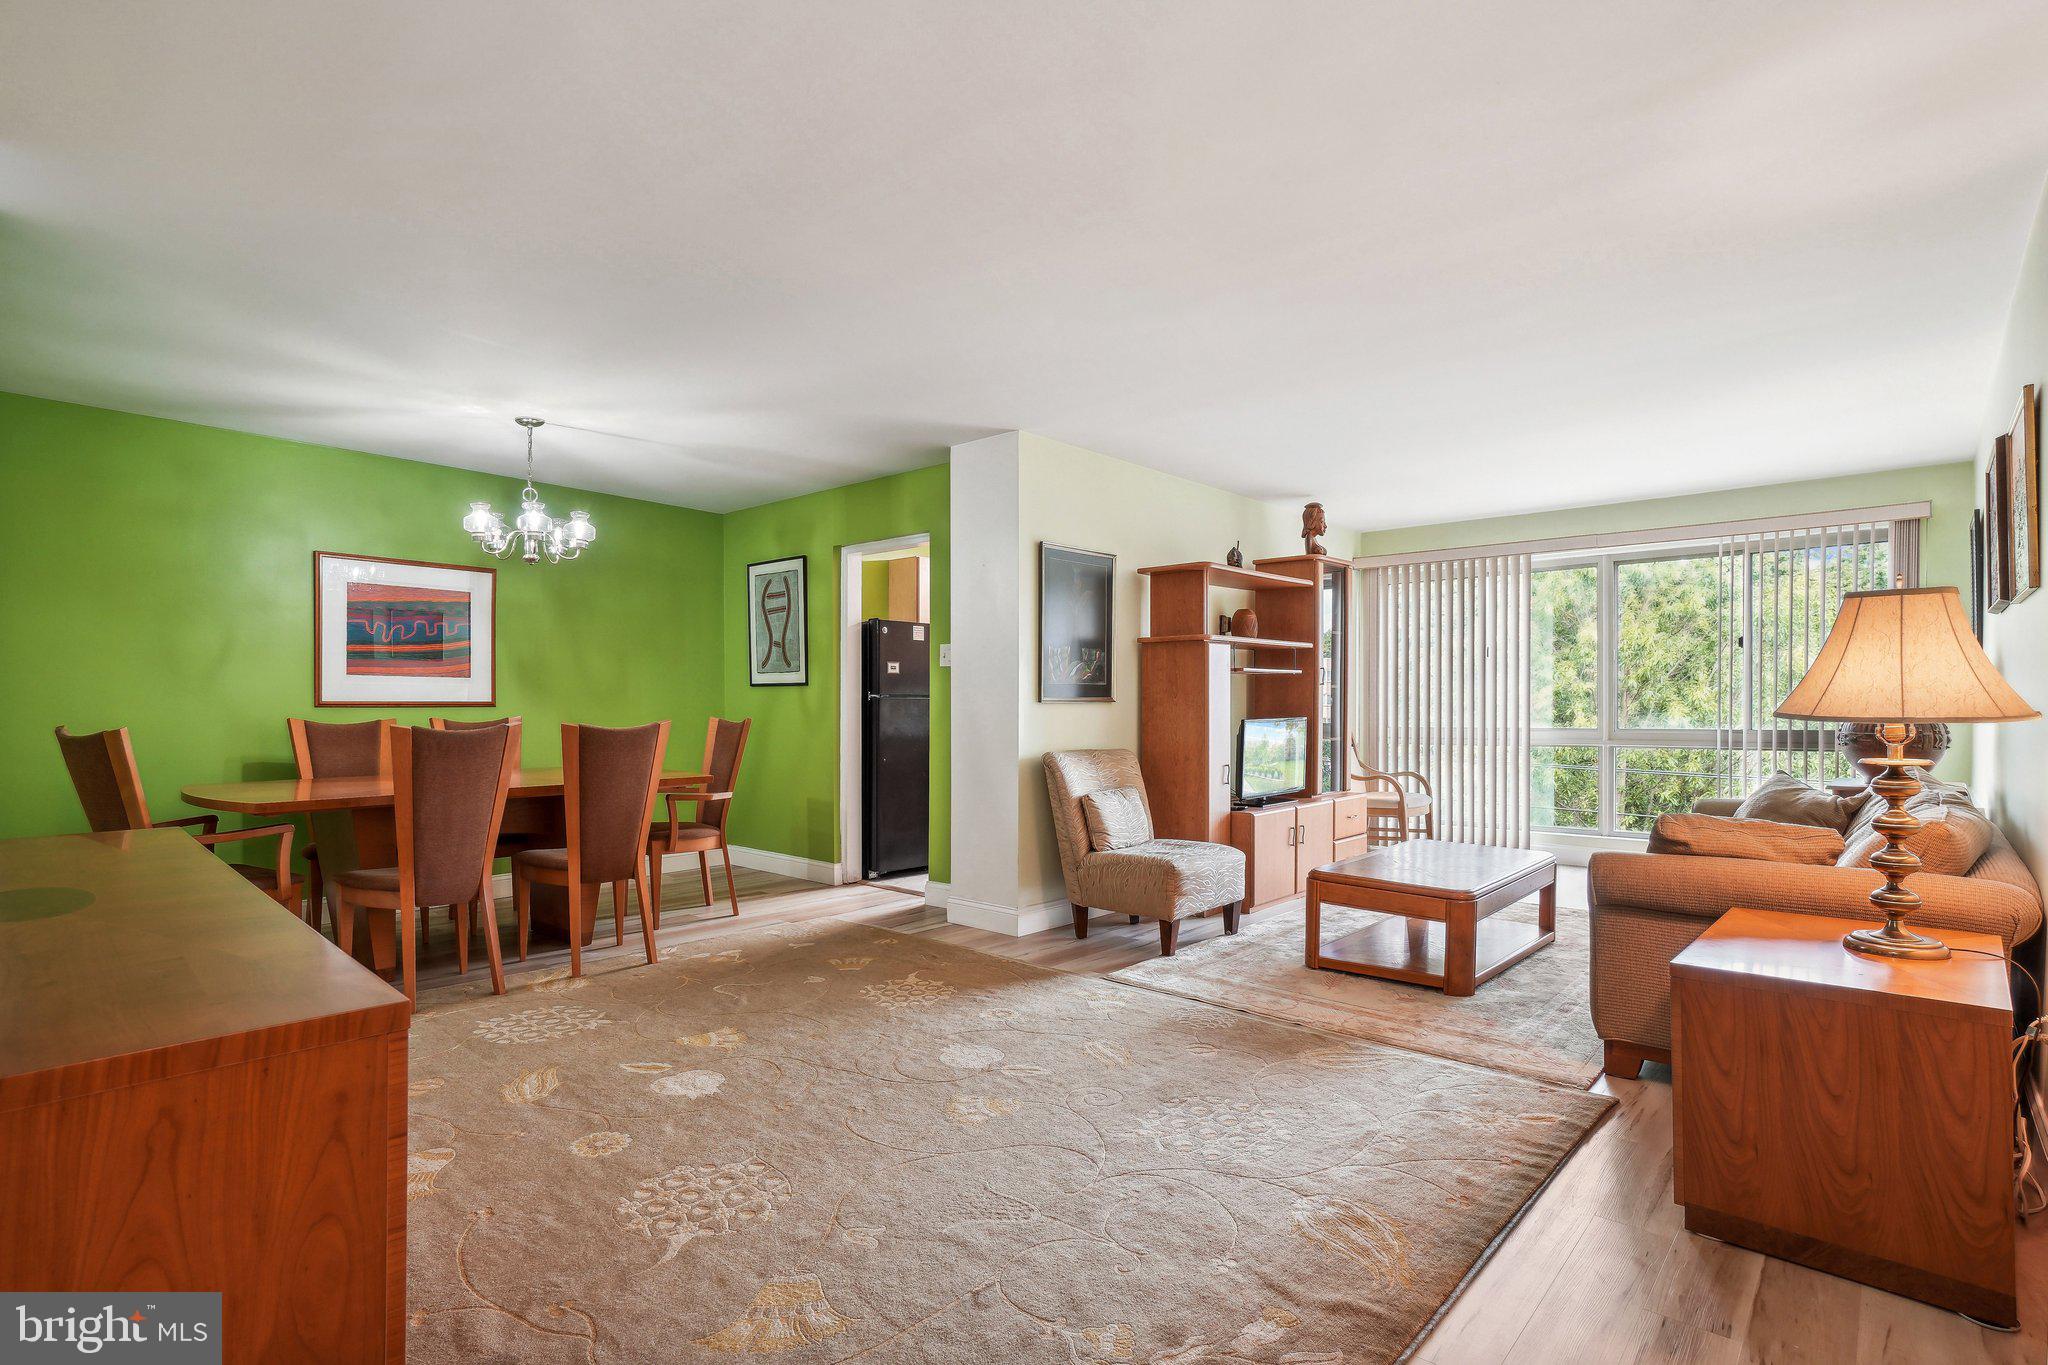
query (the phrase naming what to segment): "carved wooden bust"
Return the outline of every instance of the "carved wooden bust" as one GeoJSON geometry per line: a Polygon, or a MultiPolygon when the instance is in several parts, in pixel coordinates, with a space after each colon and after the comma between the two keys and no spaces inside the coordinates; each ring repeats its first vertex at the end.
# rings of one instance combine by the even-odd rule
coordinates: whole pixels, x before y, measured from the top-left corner
{"type": "Polygon", "coordinates": [[[1327,551],[1319,538],[1328,531],[1323,506],[1318,502],[1308,502],[1303,509],[1303,527],[1302,532],[1305,544],[1305,553],[1313,555],[1324,555],[1327,551]]]}

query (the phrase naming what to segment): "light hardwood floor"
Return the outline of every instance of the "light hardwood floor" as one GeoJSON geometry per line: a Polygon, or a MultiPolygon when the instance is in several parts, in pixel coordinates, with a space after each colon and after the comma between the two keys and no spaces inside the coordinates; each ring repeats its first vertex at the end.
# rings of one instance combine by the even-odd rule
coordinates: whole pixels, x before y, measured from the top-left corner
{"type": "MultiPolygon", "coordinates": [[[[1646,1080],[1597,1082],[1620,1103],[1525,1213],[1420,1349],[1415,1359],[1435,1365],[1626,1365],[1630,1362],[1858,1362],[1995,1362],[2001,1365],[2048,1363],[2048,1217],[2020,1233],[2021,1334],[1993,1333],[1938,1309],[1685,1233],[1672,1194],[1670,1088],[1663,1068],[1649,1068],[1646,1080]]],[[[847,918],[1076,973],[1103,974],[1157,954],[1156,926],[1098,920],[1084,942],[1064,928],[1020,939],[945,923],[944,915],[881,886],[824,887],[754,872],[739,873],[740,917],[697,905],[694,878],[665,877],[663,946],[768,923],[847,918]]],[[[450,926],[437,915],[419,977],[422,991],[456,984],[450,926]]],[[[610,900],[601,905],[597,942],[585,960],[595,965],[640,952],[630,917],[626,945],[612,946],[610,900]]],[[[550,947],[507,967],[508,974],[566,968],[566,948],[550,947]]],[[[1222,932],[1219,919],[1185,925],[1181,952],[1222,932]]],[[[489,989],[479,950],[460,994],[489,989]]],[[[1583,891],[1565,878],[1560,900],[1583,906],[1583,891]]],[[[1289,914],[1285,905],[1260,914],[1289,914]]]]}

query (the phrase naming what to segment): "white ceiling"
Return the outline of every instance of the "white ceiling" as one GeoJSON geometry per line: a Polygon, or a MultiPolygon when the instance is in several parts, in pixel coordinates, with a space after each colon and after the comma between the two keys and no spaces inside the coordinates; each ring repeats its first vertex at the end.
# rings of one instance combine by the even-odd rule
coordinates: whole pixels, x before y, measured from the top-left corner
{"type": "Polygon", "coordinates": [[[1337,525],[1400,525],[1965,457],[2048,156],[2048,5],[1643,1],[1577,5],[1013,0],[362,4],[0,0],[0,388],[509,474],[522,459],[514,413],[541,414],[543,478],[719,510],[935,461],[945,446],[1017,426],[1264,498],[1321,497],[1337,525]]]}

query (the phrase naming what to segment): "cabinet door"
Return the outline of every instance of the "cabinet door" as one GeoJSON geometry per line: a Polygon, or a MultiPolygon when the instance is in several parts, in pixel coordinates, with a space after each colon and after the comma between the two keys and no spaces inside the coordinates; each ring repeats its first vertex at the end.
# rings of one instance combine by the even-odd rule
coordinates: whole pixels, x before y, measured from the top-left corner
{"type": "Polygon", "coordinates": [[[1313,868],[1334,861],[1333,828],[1333,804],[1328,801],[1310,801],[1296,807],[1297,825],[1294,893],[1305,893],[1308,874],[1313,868]]]}
{"type": "Polygon", "coordinates": [[[1241,810],[1231,814],[1233,842],[1247,858],[1247,901],[1250,908],[1268,905],[1294,894],[1296,881],[1295,818],[1291,806],[1265,810],[1241,810]]]}

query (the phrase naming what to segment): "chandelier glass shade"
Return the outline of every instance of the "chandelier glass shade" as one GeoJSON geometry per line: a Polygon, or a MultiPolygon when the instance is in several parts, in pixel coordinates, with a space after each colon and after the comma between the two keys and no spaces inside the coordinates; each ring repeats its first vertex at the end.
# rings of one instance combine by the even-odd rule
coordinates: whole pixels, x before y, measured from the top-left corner
{"type": "Polygon", "coordinates": [[[514,420],[527,431],[527,471],[519,511],[511,525],[485,501],[473,502],[461,525],[486,553],[502,559],[515,554],[526,563],[538,564],[544,556],[550,563],[575,559],[597,536],[585,510],[573,510],[566,521],[549,517],[533,483],[533,432],[544,423],[542,418],[520,417],[514,420]]]}

